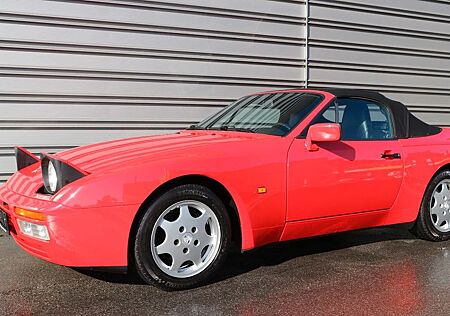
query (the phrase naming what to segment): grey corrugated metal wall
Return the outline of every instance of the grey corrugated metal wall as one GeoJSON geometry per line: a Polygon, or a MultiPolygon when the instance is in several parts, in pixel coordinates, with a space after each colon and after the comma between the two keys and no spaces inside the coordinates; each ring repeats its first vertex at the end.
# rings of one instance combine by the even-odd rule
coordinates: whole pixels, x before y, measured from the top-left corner
{"type": "Polygon", "coordinates": [[[13,145],[20,144],[35,152],[46,151],[53,152],[69,147],[113,138],[175,131],[198,121],[241,95],[262,89],[304,86],[305,74],[305,8],[303,1],[227,0],[166,0],[162,1],[118,0],[74,1],[0,0],[0,183],[16,168],[11,150],[13,145]]]}
{"type": "Polygon", "coordinates": [[[290,0],[168,0],[162,1],[130,0],[1,0],[0,8],[0,184],[15,169],[11,146],[21,144],[35,152],[46,151],[52,152],[74,146],[106,139],[174,131],[198,121],[241,95],[257,90],[306,86],[313,87],[333,86],[374,88],[404,102],[423,119],[439,125],[450,125],[450,3],[438,0],[360,0],[356,1],[290,0]],[[309,32],[307,44],[304,36],[309,32]]]}
{"type": "Polygon", "coordinates": [[[308,87],[319,87],[328,86],[368,88],[378,90],[395,99],[403,101],[410,109],[427,122],[443,126],[450,126],[450,2],[437,0],[379,0],[333,1],[310,0],[309,37],[309,58],[308,62],[309,76],[308,87]]]}

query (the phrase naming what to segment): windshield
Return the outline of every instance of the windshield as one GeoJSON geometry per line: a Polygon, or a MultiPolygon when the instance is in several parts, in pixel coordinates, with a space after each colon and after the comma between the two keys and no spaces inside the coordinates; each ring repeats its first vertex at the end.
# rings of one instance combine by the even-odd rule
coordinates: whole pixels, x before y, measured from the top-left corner
{"type": "Polygon", "coordinates": [[[285,136],[303,120],[322,100],[322,96],[317,94],[292,92],[287,92],[283,93],[273,93],[256,95],[243,97],[217,113],[197,125],[191,126],[191,129],[206,129],[229,130],[258,133],[281,136],[285,136]]]}

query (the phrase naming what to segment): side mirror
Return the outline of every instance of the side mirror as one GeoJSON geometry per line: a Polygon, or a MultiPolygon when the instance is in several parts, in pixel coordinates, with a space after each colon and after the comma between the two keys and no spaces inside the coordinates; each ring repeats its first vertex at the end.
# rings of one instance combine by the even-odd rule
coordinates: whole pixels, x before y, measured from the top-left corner
{"type": "Polygon", "coordinates": [[[331,123],[320,123],[318,124],[314,124],[309,127],[305,143],[306,150],[311,151],[317,151],[319,148],[315,142],[330,142],[339,141],[341,137],[341,130],[339,124],[331,123]]]}

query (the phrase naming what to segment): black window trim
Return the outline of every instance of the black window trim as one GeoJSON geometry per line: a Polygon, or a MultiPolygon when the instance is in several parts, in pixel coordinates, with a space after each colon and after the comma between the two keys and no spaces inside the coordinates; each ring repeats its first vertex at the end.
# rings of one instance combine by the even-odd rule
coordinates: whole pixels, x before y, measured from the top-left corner
{"type": "Polygon", "coordinates": [[[307,91],[309,92],[304,92],[305,95],[309,95],[316,96],[318,97],[318,101],[316,105],[309,111],[303,119],[303,120],[299,120],[291,129],[287,134],[279,136],[282,137],[287,137],[291,134],[292,134],[295,129],[299,126],[302,121],[306,119],[314,110],[315,109],[322,103],[325,98],[325,97],[323,94],[314,92],[311,92],[307,91]]]}
{"type": "MultiPolygon", "coordinates": [[[[311,119],[309,123],[301,132],[296,138],[301,139],[306,139],[306,136],[310,126],[314,124],[310,124],[325,112],[328,110],[329,106],[330,108],[333,103],[336,107],[336,103],[335,103],[337,99],[335,96],[334,98],[330,100],[318,114],[311,119]]],[[[336,115],[335,120],[339,118],[336,115]]],[[[338,109],[335,109],[336,112],[338,112],[338,109]]]]}

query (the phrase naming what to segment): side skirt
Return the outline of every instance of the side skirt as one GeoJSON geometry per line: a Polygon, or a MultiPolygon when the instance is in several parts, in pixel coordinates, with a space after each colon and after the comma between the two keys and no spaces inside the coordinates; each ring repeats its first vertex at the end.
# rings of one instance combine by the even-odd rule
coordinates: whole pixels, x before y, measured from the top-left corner
{"type": "Polygon", "coordinates": [[[376,227],[392,225],[393,223],[389,222],[389,210],[377,210],[379,211],[374,211],[321,218],[299,221],[287,222],[281,236],[280,241],[284,241],[303,238],[332,234],[342,232],[362,229],[376,227]]]}

